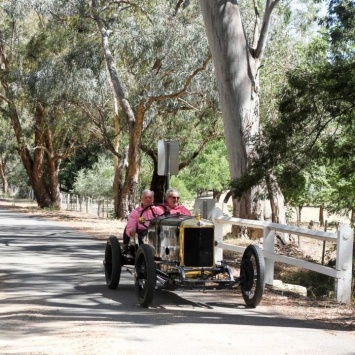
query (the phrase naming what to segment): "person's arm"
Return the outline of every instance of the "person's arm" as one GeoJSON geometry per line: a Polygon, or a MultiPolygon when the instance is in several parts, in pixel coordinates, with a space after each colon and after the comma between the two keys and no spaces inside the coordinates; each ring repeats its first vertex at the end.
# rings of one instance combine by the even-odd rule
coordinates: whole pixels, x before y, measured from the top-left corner
{"type": "Polygon", "coordinates": [[[126,234],[131,237],[133,237],[136,232],[137,225],[139,217],[139,213],[136,208],[135,210],[132,211],[128,218],[126,229],[126,234]]]}
{"type": "Polygon", "coordinates": [[[184,215],[191,215],[191,212],[184,206],[180,205],[179,208],[179,212],[184,215]]]}
{"type": "Polygon", "coordinates": [[[168,209],[166,206],[166,210],[163,206],[159,205],[161,206],[157,205],[159,206],[152,206],[152,210],[153,210],[155,215],[158,216],[164,214],[168,209]]]}

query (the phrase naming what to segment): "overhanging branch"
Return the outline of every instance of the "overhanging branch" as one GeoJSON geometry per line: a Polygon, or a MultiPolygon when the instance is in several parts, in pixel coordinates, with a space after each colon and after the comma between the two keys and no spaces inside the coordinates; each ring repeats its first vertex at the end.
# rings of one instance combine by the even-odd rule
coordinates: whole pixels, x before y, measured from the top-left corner
{"type": "Polygon", "coordinates": [[[271,20],[271,16],[274,9],[277,4],[278,4],[279,0],[267,0],[264,14],[263,19],[262,27],[261,30],[258,43],[254,53],[254,58],[261,58],[263,54],[264,50],[266,46],[267,38],[271,20]]]}

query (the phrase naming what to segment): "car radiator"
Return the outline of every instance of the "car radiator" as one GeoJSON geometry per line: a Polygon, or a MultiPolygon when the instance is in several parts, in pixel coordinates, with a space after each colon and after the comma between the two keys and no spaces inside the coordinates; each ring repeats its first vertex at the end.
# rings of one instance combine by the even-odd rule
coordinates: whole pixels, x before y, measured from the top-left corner
{"type": "Polygon", "coordinates": [[[184,259],[183,263],[185,267],[213,267],[214,263],[214,228],[184,228],[184,240],[183,244],[184,250],[184,259]]]}

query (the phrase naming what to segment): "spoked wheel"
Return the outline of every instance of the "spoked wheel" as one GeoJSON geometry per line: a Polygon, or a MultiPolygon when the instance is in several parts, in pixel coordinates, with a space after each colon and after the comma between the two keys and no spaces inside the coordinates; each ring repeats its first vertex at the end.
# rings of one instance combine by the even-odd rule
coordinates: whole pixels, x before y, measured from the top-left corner
{"type": "Polygon", "coordinates": [[[116,289],[119,283],[120,279],[122,265],[122,261],[121,250],[118,239],[114,236],[110,236],[106,244],[104,264],[106,281],[108,288],[112,289],[116,289]]]}
{"type": "Polygon", "coordinates": [[[143,307],[148,308],[152,302],[154,296],[156,284],[156,268],[153,255],[150,247],[146,244],[142,244],[139,248],[136,254],[135,265],[135,288],[139,303],[143,307]]]}
{"type": "Polygon", "coordinates": [[[265,284],[264,280],[265,276],[265,263],[264,258],[262,254],[262,250],[258,246],[254,245],[249,245],[245,250],[242,258],[240,270],[242,295],[245,302],[247,306],[252,307],[256,307],[260,302],[262,298],[265,284]]]}

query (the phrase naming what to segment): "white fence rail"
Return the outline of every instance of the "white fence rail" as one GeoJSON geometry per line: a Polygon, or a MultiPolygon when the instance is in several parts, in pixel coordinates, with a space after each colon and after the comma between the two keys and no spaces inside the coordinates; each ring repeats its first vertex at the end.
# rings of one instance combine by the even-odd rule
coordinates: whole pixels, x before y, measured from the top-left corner
{"type": "Polygon", "coordinates": [[[275,261],[284,263],[300,267],[333,277],[335,280],[335,289],[334,297],[337,302],[351,304],[352,269],[353,255],[353,231],[348,224],[343,224],[336,233],[318,231],[309,229],[267,222],[250,220],[224,216],[220,209],[216,208],[211,213],[212,219],[215,225],[215,237],[217,242],[216,253],[218,258],[222,259],[223,249],[241,252],[245,251],[245,247],[223,243],[223,225],[228,224],[249,227],[263,230],[263,252],[265,260],[265,280],[266,284],[273,285],[274,275],[274,265],[275,261]],[[286,234],[284,233],[325,241],[330,241],[337,244],[337,252],[335,268],[282,255],[275,254],[274,250],[275,242],[275,237],[279,234],[286,234]]]}
{"type": "MultiPolygon", "coordinates": [[[[216,253],[217,260],[223,259],[223,249],[227,250],[236,251],[242,253],[245,249],[245,247],[228,244],[223,242],[223,225],[236,225],[263,230],[263,253],[265,260],[265,280],[266,284],[273,285],[274,275],[274,265],[275,261],[311,270],[335,278],[334,297],[337,302],[351,304],[351,298],[352,274],[353,252],[353,232],[349,225],[344,224],[339,228],[337,232],[323,232],[310,229],[259,221],[243,219],[225,216],[219,208],[214,208],[210,214],[210,217],[213,221],[215,225],[215,238],[217,242],[216,253]],[[276,236],[284,233],[336,243],[337,249],[336,263],[335,268],[282,255],[276,254],[274,249],[276,236]]],[[[113,200],[95,200],[89,197],[85,198],[79,196],[62,193],[62,208],[64,209],[95,214],[102,218],[109,218],[113,213],[113,200]]]]}

